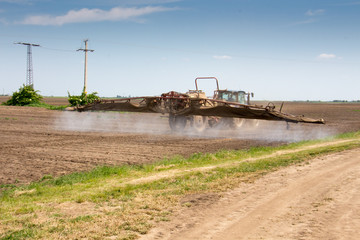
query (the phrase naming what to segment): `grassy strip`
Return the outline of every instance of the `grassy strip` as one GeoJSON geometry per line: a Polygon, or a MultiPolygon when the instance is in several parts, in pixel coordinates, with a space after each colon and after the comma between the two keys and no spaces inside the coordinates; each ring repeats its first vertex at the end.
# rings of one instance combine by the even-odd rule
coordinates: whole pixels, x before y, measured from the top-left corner
{"type": "MultiPolygon", "coordinates": [[[[63,110],[70,106],[68,105],[56,106],[48,104],[43,102],[38,102],[40,103],[33,103],[26,105],[23,106],[28,107],[36,107],[43,108],[51,110],[63,110]]],[[[4,105],[6,104],[1,104],[4,105]]]]}
{"type": "Polygon", "coordinates": [[[68,107],[68,105],[60,106],[55,106],[41,102],[39,103],[33,103],[25,106],[32,107],[38,107],[45,108],[51,110],[63,110],[68,107]]]}
{"type": "MultiPolygon", "coordinates": [[[[274,148],[267,147],[253,148],[246,151],[222,151],[215,154],[195,154],[188,159],[179,157],[148,165],[112,167],[99,167],[90,172],[82,173],[76,173],[54,179],[50,176],[45,176],[42,181],[21,187],[7,186],[0,196],[0,232],[0,239],[30,239],[80,238],[84,237],[102,239],[108,237],[116,237],[122,239],[134,239],[140,234],[145,234],[157,221],[167,221],[170,214],[178,208],[182,198],[189,194],[206,194],[220,192],[236,186],[243,181],[250,181],[257,177],[282,167],[303,162],[317,156],[352,148],[359,147],[360,132],[339,135],[335,139],[353,140],[331,145],[289,153],[285,153],[275,157],[265,157],[277,151],[300,149],[315,143],[325,142],[331,140],[301,142],[274,148]],[[155,175],[160,177],[135,183],[130,181],[155,175]],[[253,161],[243,161],[250,158],[260,158],[253,161]],[[211,168],[199,170],[199,167],[211,167],[211,168]]],[[[184,202],[184,206],[190,206],[192,202],[184,202]]]]}

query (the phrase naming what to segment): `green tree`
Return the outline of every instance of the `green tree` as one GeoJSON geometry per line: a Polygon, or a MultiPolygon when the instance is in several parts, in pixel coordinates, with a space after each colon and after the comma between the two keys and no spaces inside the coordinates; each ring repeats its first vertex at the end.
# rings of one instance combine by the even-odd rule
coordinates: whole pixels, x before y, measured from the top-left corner
{"type": "Polygon", "coordinates": [[[84,105],[95,102],[96,101],[100,100],[100,97],[97,96],[98,93],[96,92],[90,93],[92,94],[86,94],[83,90],[83,92],[80,96],[72,95],[68,92],[68,100],[71,106],[75,106],[84,105]]]}
{"type": "Polygon", "coordinates": [[[40,103],[43,97],[39,94],[38,93],[39,91],[33,89],[32,86],[27,86],[23,85],[23,86],[19,88],[19,91],[13,93],[12,97],[11,97],[7,102],[3,103],[4,105],[15,106],[22,106],[31,104],[40,103]]]}

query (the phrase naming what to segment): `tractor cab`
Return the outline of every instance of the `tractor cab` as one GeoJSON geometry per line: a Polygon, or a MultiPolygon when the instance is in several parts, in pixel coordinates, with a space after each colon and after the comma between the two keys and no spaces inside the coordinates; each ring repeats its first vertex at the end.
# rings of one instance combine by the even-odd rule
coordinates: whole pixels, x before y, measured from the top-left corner
{"type": "Polygon", "coordinates": [[[216,95],[218,100],[221,100],[229,102],[234,102],[242,104],[246,104],[246,95],[248,95],[246,92],[242,91],[221,90],[220,90],[218,90],[216,95]]]}
{"type": "Polygon", "coordinates": [[[254,97],[254,94],[249,92],[248,93],[244,91],[235,91],[224,89],[226,90],[220,90],[219,87],[218,79],[214,77],[199,77],[195,79],[195,82],[196,90],[189,90],[188,95],[192,98],[196,97],[197,98],[206,98],[205,93],[198,88],[198,80],[209,80],[211,79],[216,81],[216,89],[214,92],[213,100],[219,100],[247,105],[250,105],[250,97],[254,97]]]}

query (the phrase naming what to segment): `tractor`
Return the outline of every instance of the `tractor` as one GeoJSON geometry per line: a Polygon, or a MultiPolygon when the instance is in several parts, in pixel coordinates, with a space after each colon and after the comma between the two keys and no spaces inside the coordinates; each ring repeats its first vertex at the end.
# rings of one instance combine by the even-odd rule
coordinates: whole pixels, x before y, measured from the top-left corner
{"type": "MultiPolygon", "coordinates": [[[[202,108],[226,105],[229,106],[235,107],[239,104],[246,105],[250,105],[250,97],[254,97],[254,93],[247,93],[244,91],[224,90],[220,90],[218,79],[214,77],[199,77],[195,79],[195,90],[190,90],[185,94],[181,94],[182,97],[189,98],[194,100],[198,99],[197,103],[197,107],[202,108]],[[217,88],[214,92],[213,98],[208,98],[204,92],[198,88],[198,80],[215,80],[217,88]]],[[[203,131],[206,127],[226,126],[236,129],[242,127],[246,123],[250,124],[253,126],[259,126],[259,120],[247,120],[240,118],[233,118],[210,116],[193,115],[187,116],[179,116],[170,113],[169,120],[170,129],[177,131],[183,130],[189,121],[191,128],[199,132],[203,131]]],[[[185,99],[180,98],[172,101],[173,105],[176,109],[175,113],[180,109],[189,107],[185,99]]],[[[169,96],[168,94],[162,95],[163,96],[169,96]]]]}

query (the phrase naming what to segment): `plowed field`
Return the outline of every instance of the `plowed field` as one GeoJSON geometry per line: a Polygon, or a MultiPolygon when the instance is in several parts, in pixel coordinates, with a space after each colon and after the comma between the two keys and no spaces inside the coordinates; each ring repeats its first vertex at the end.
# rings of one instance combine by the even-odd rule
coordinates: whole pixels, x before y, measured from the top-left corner
{"type": "MultiPolygon", "coordinates": [[[[136,164],[155,161],[176,155],[188,156],[198,152],[214,152],[224,149],[241,149],[256,146],[272,146],[305,139],[325,137],[336,133],[360,130],[360,104],[292,103],[285,103],[283,112],[303,115],[315,118],[324,118],[328,123],[323,126],[319,125],[291,124],[290,129],[286,131],[286,124],[281,122],[260,122],[259,126],[254,127],[251,123],[244,127],[235,131],[224,128],[207,130],[202,133],[197,133],[188,128],[184,132],[175,134],[169,130],[166,116],[147,114],[109,113],[82,113],[46,110],[41,108],[0,106],[0,184],[25,183],[41,179],[45,175],[57,176],[68,173],[88,170],[99,165],[136,164]]],[[[54,105],[66,104],[66,99],[62,98],[44,99],[54,105]]]]}

